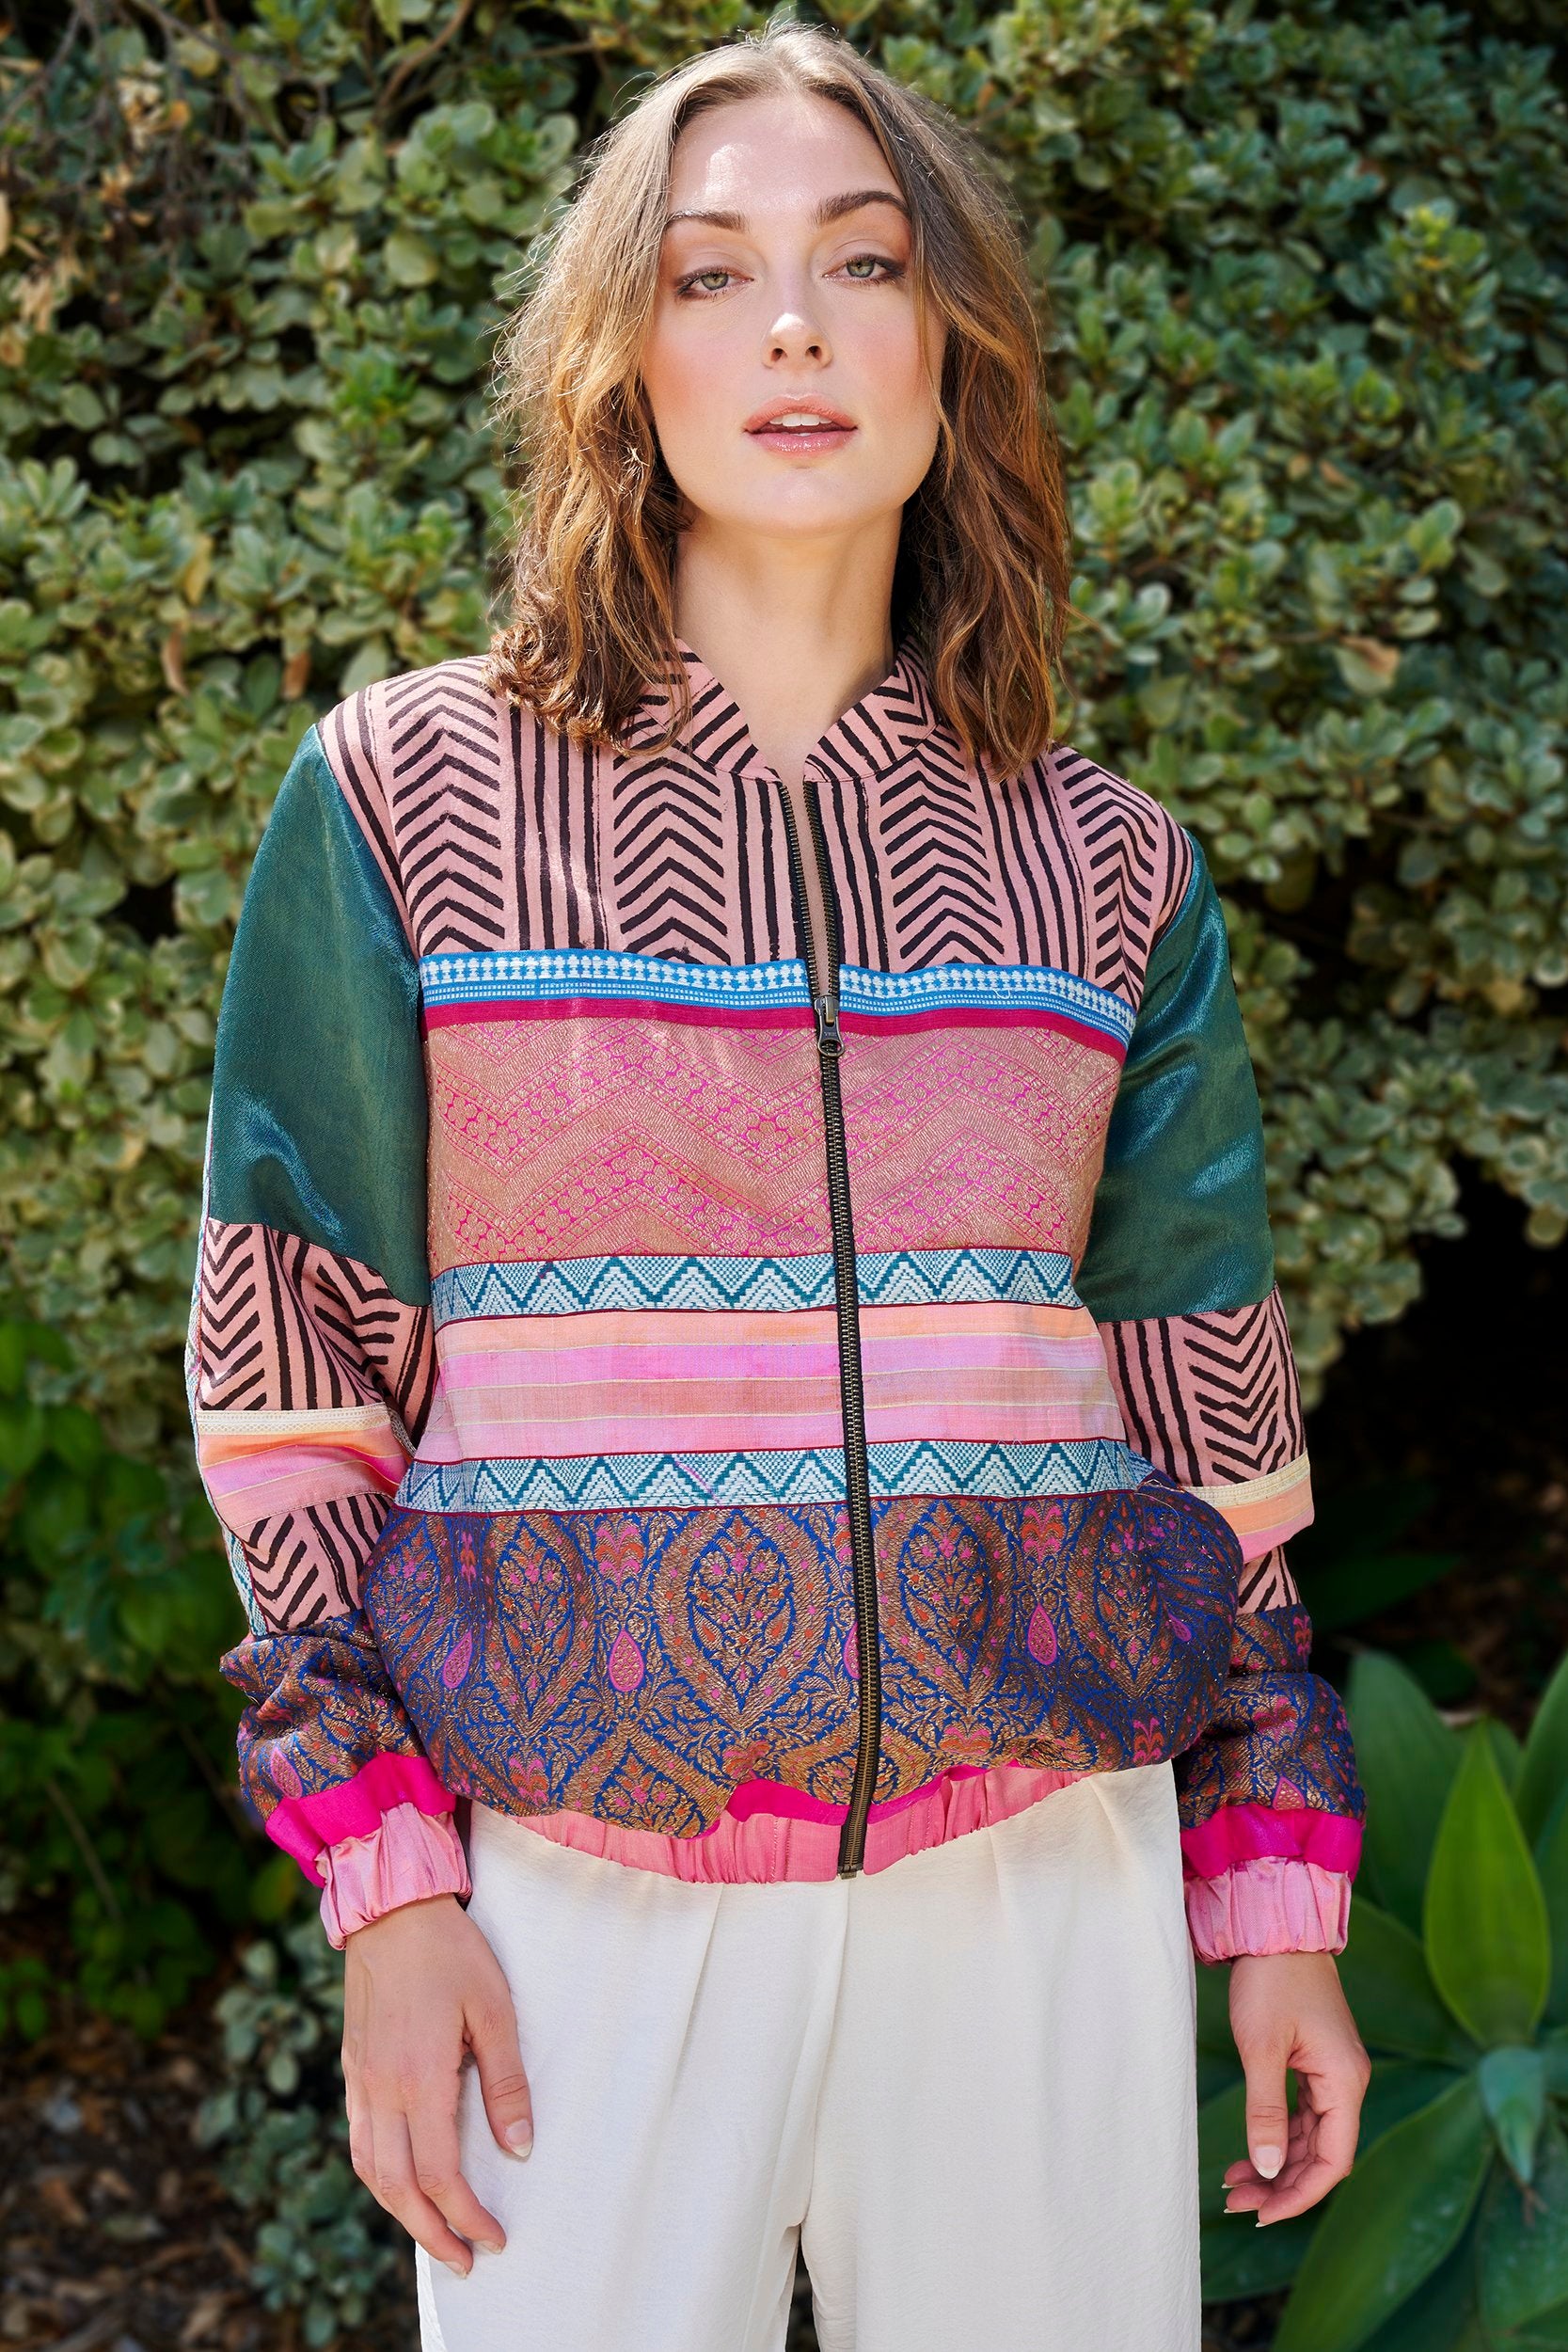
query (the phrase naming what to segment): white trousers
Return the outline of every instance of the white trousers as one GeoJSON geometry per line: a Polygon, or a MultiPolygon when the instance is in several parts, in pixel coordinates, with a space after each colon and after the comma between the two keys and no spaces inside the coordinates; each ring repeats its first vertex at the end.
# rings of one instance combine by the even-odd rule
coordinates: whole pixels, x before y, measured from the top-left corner
{"type": "Polygon", "coordinates": [[[795,1883],[688,1883],[558,1845],[476,1804],[471,1816],[471,1914],[495,1948],[515,2001],[537,2134],[530,2158],[509,2158],[490,2137],[471,2066],[463,2074],[461,2135],[466,2176],[508,2233],[501,2254],[478,2252],[467,2280],[418,2253],[422,2352],[783,2352],[799,2242],[811,2276],[820,2352],[1199,2352],[1194,1966],[1183,1911],[1174,1780],[1169,1763],[1088,1777],[1000,1823],[855,1878],[795,1883]]]}

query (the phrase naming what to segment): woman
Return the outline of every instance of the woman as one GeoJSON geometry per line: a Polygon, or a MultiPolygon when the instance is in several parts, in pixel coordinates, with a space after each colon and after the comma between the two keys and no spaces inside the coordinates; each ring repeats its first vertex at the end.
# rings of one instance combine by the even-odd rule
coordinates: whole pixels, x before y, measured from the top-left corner
{"type": "Polygon", "coordinates": [[[418,2241],[423,2342],[457,2352],[778,2352],[802,2244],[824,2351],[1192,2352],[1199,2341],[1192,1968],[1225,1959],[1249,2093],[1228,2203],[1266,2224],[1307,2210],[1351,2166],[1367,2063],[1337,1979],[1363,1806],[1340,1708],[1306,1668],[1309,1630],[1279,1547],[1311,1514],[1295,1379],[1267,1233],[1259,1116],[1215,897],[1196,844],[1148,798],[1053,740],[1050,676],[1068,596],[1067,525],[1022,256],[1006,203],[958,126],[826,34],[782,23],[668,75],[606,136],[499,358],[506,410],[531,437],[532,511],[517,543],[511,621],[490,648],[355,692],[305,735],[255,862],[222,1005],[189,1372],[199,1454],[253,1629],[224,1666],[248,1700],[240,1743],[250,1796],[313,1880],[346,1966],[345,2066],[355,2169],[418,2241]]]}

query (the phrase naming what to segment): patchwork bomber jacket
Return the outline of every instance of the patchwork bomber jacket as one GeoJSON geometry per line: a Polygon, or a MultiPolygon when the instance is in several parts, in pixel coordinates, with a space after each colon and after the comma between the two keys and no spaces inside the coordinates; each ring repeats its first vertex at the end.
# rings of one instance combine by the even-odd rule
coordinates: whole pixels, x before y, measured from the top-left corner
{"type": "Polygon", "coordinates": [[[468,1886],[455,1803],[474,1799],[597,1855],[685,1877],[776,1880],[871,1870],[1041,1801],[1085,1774],[1174,1758],[1188,1916],[1199,1956],[1342,1947],[1364,1805],[1339,1701],[1308,1669],[1309,1629],[1282,1547],[1312,1516],[1299,1395],[1266,1218],[1259,1114],[1215,893],[1197,845],[1153,800],[1065,745],[1005,780],[965,761],[910,641],[888,675],[822,736],[792,797],[716,675],[682,643],[694,715],[659,752],[673,678],[653,679],[618,750],[574,744],[483,684],[482,657],[449,660],[355,691],[307,731],[283,779],[247,887],[221,1007],[186,1369],[198,1460],[250,1624],[222,1666],[243,1693],[242,1780],[271,1836],[317,1882],[333,1940],[404,1900],[468,1886]]]}

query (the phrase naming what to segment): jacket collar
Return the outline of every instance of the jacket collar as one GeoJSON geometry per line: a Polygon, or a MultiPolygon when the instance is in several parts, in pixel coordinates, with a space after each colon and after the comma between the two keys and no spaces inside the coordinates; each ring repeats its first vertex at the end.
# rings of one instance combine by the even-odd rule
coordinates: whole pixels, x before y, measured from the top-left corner
{"type": "MultiPolygon", "coordinates": [[[[892,771],[939,736],[945,739],[949,765],[957,745],[935,709],[925,664],[908,637],[900,644],[892,669],[835,721],[815,746],[809,759],[836,774],[874,779],[892,771]]],[[[710,769],[733,776],[774,778],[775,771],[752,740],[738,704],[692,646],[677,636],[676,648],[689,682],[692,712],[674,739],[686,754],[710,769]]],[[[625,732],[624,740],[632,751],[659,733],[675,700],[671,672],[650,681],[625,732]]]]}

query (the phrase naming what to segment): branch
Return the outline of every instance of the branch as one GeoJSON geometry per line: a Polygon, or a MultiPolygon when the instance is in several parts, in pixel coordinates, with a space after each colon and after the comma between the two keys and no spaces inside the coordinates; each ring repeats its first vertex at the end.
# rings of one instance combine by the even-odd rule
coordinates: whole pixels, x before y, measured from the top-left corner
{"type": "Polygon", "coordinates": [[[123,1925],[123,1914],[87,1831],[78,1815],[55,1779],[51,1775],[45,1778],[43,1785],[46,1794],[58,1810],[80,1854],[108,1915],[117,1924],[123,1925]]]}
{"type": "Polygon", "coordinates": [[[459,0],[448,24],[436,37],[406,55],[388,77],[378,95],[372,117],[378,126],[383,123],[395,97],[410,75],[428,62],[453,38],[472,12],[475,0],[459,0]]]}

